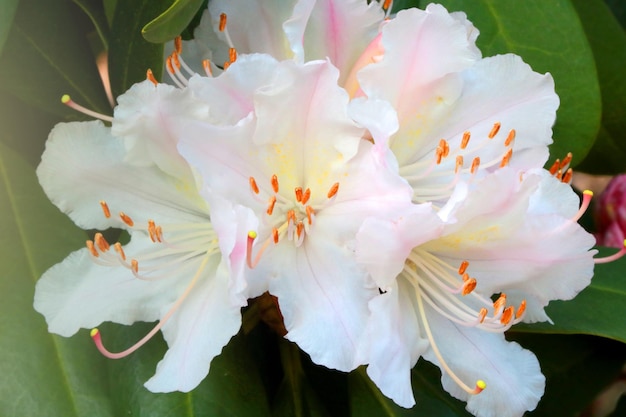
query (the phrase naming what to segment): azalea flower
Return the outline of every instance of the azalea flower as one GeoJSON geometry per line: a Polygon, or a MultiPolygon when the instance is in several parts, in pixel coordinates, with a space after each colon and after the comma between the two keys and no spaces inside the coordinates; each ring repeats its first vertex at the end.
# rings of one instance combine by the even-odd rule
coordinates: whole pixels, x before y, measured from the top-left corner
{"type": "MultiPolygon", "coordinates": [[[[411,205],[411,187],[395,173],[394,161],[389,152],[382,152],[362,137],[368,133],[349,118],[349,96],[336,84],[340,73],[329,61],[313,61],[300,65],[290,60],[279,62],[266,55],[243,55],[218,78],[194,77],[189,80],[190,87],[211,107],[229,110],[219,114],[214,123],[190,123],[180,136],[179,151],[201,175],[207,196],[218,195],[226,201],[246,207],[259,224],[248,233],[247,277],[252,297],[267,291],[277,297],[287,333],[286,338],[297,343],[318,364],[345,371],[357,366],[354,355],[368,316],[368,302],[379,291],[363,268],[357,265],[354,255],[354,238],[365,218],[372,216],[389,216],[400,208],[411,205]]],[[[224,222],[221,209],[212,206],[212,218],[215,224],[224,222]]],[[[227,231],[229,240],[235,239],[234,230],[227,231]]],[[[422,210],[429,212],[430,206],[423,206],[422,210]]]]}
{"type": "MultiPolygon", "coordinates": [[[[208,204],[200,197],[191,169],[176,152],[176,140],[172,133],[176,121],[206,112],[201,102],[194,102],[189,92],[148,80],[133,87],[119,98],[114,117],[95,115],[112,123],[112,129],[99,121],[58,124],[51,132],[37,172],[42,187],[53,202],[82,228],[103,230],[111,227],[127,230],[130,235],[129,244],[109,243],[101,232],[87,242],[87,247],[70,254],[65,260],[49,269],[37,283],[34,306],[45,317],[50,331],[65,336],[71,336],[81,328],[93,328],[106,320],[127,325],[137,321],[160,321],[141,341],[123,352],[111,353],[105,348],[99,331],[95,328],[91,334],[102,353],[111,358],[123,357],[136,350],[160,330],[169,347],[154,376],[146,383],[146,387],[155,392],[190,391],[208,374],[210,361],[238,330],[241,323],[241,307],[247,304],[246,285],[242,278],[246,240],[217,239],[218,229],[244,227],[244,235],[249,227],[245,213],[237,210],[222,214],[222,219],[233,218],[220,225],[211,224],[208,204]]],[[[64,102],[78,107],[66,96],[64,102]]]]}
{"type": "Polygon", "coordinates": [[[594,211],[597,227],[596,237],[598,245],[621,248],[626,236],[626,212],[625,185],[626,175],[621,174],[614,177],[608,184],[601,194],[594,211]]]}

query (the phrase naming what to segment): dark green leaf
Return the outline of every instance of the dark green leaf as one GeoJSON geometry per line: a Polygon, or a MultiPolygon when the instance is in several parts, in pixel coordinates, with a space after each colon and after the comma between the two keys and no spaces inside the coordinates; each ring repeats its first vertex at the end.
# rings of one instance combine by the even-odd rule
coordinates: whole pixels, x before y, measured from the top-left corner
{"type": "Polygon", "coordinates": [[[110,26],[108,22],[102,0],[73,0],[87,15],[91,20],[98,34],[99,38],[105,49],[108,49],[108,39],[110,35],[109,30],[110,26]]]}
{"type": "MultiPolygon", "coordinates": [[[[178,392],[165,394],[150,393],[142,384],[154,374],[158,361],[164,356],[166,345],[162,338],[157,336],[137,352],[127,358],[109,361],[109,369],[112,398],[117,415],[131,415],[135,417],[211,417],[215,416],[242,417],[270,416],[265,392],[255,364],[251,359],[246,343],[246,338],[241,334],[233,338],[218,357],[213,360],[208,377],[195,389],[187,394],[178,392]]],[[[116,325],[106,325],[101,328],[113,350],[121,350],[133,344],[150,330],[153,324],[137,324],[129,328],[116,325]]]]}
{"type": "MultiPolygon", "coordinates": [[[[521,324],[514,327],[514,331],[549,333],[572,334],[589,334],[626,342],[626,320],[621,319],[626,316],[626,257],[612,263],[596,265],[595,272],[591,285],[581,292],[575,299],[567,301],[552,301],[546,309],[547,314],[553,320],[554,325],[547,323],[538,323],[530,325],[521,324]]],[[[601,252],[605,255],[611,252],[616,252],[618,249],[608,249],[601,252]]]]}
{"type": "Polygon", "coordinates": [[[113,416],[109,401],[104,363],[87,336],[83,334],[71,339],[65,339],[48,334],[43,317],[32,309],[35,282],[46,269],[83,244],[85,235],[54,207],[43,194],[37,182],[33,168],[12,151],[0,144],[0,262],[0,373],[4,376],[0,381],[0,415],[6,417],[39,416],[56,417],[88,416],[107,417],[113,416]]]}
{"type": "Polygon", "coordinates": [[[111,31],[112,35],[110,41],[109,67],[113,94],[117,97],[124,92],[133,84],[145,80],[147,70],[151,69],[157,79],[160,79],[164,63],[163,54],[163,46],[147,42],[142,36],[141,29],[145,24],[161,14],[169,5],[169,0],[138,0],[117,3],[111,31]]]}
{"type": "Polygon", "coordinates": [[[1,57],[4,44],[7,39],[9,32],[19,1],[20,0],[5,0],[0,3],[0,55],[1,57]]]}
{"type": "Polygon", "coordinates": [[[605,0],[605,4],[607,4],[616,18],[623,28],[626,28],[626,3],[622,0],[605,0]]]}
{"type": "Polygon", "coordinates": [[[89,108],[102,112],[111,113],[97,69],[93,52],[85,35],[94,30],[88,17],[71,0],[60,0],[52,2],[42,2],[34,0],[21,0],[0,64],[0,89],[11,93],[25,102],[55,114],[77,118],[77,113],[61,104],[60,99],[63,94],[70,94],[75,101],[89,108]]]}
{"type": "Polygon", "coordinates": [[[110,27],[112,24],[114,17],[115,11],[117,4],[117,0],[102,0],[103,6],[105,13],[106,18],[110,27]]]}
{"type": "Polygon", "coordinates": [[[601,174],[613,174],[626,171],[626,79],[623,75],[626,64],[626,34],[611,12],[602,0],[573,0],[572,4],[576,7],[594,54],[601,89],[603,106],[601,139],[592,150],[592,160],[588,161],[582,167],[585,171],[601,174]],[[607,164],[602,162],[603,158],[608,158],[607,164]]]}
{"type": "Polygon", "coordinates": [[[471,416],[465,409],[465,404],[453,398],[443,390],[440,381],[440,372],[435,366],[422,360],[421,359],[411,373],[413,390],[417,405],[410,409],[406,409],[397,405],[391,400],[385,397],[367,375],[364,367],[360,368],[349,375],[351,415],[355,417],[360,416],[415,417],[425,416],[434,417],[462,417],[471,416]]]}
{"type": "Polygon", "coordinates": [[[173,4],[162,14],[147,24],[142,30],[144,38],[150,42],[157,43],[163,43],[171,40],[181,34],[199,10],[205,0],[175,0],[173,4]]]}
{"type": "MultiPolygon", "coordinates": [[[[507,53],[519,54],[536,71],[542,73],[549,72],[553,75],[561,102],[554,131],[554,143],[550,148],[552,159],[562,157],[570,150],[575,156],[575,163],[582,161],[594,142],[600,126],[601,106],[600,94],[593,56],[577,14],[569,0],[555,0],[551,1],[537,0],[476,0],[471,2],[464,0],[444,0],[440,2],[451,11],[464,11],[480,32],[477,44],[485,56],[507,53]]],[[[423,7],[428,1],[421,1],[423,7]]]]}

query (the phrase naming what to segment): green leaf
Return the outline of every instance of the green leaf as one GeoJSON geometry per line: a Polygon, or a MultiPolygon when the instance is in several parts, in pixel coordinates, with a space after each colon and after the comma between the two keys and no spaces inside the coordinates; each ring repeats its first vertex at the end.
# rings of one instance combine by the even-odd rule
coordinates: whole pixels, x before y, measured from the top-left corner
{"type": "Polygon", "coordinates": [[[182,33],[200,9],[205,0],[175,0],[169,8],[155,19],[148,23],[142,30],[142,34],[147,41],[155,43],[163,43],[171,40],[182,33]]]}
{"type": "Polygon", "coordinates": [[[369,378],[364,367],[359,368],[348,375],[350,394],[351,416],[357,417],[366,415],[396,417],[418,417],[422,416],[437,417],[465,417],[470,415],[465,409],[465,404],[455,399],[443,390],[440,381],[440,372],[435,366],[421,359],[411,372],[411,377],[416,404],[413,408],[409,409],[402,408],[383,395],[373,382],[369,378]]]}
{"type": "Polygon", "coordinates": [[[85,13],[91,20],[98,34],[99,38],[105,49],[108,49],[108,39],[110,35],[110,26],[108,22],[102,0],[73,0],[85,13]]]}
{"type": "Polygon", "coordinates": [[[9,32],[19,1],[20,0],[5,0],[0,3],[0,57],[2,54],[3,46],[7,39],[9,32]]]}
{"type": "Polygon", "coordinates": [[[626,79],[623,72],[626,67],[626,34],[609,9],[602,0],[572,0],[579,15],[594,55],[600,83],[603,109],[601,139],[592,150],[591,159],[581,167],[587,172],[602,174],[613,174],[626,171],[626,79]],[[603,158],[609,158],[609,163],[602,163],[603,158]]]}
{"type": "Polygon", "coordinates": [[[104,362],[85,333],[69,340],[48,334],[43,317],[32,309],[35,282],[46,269],[62,259],[74,249],[84,244],[85,235],[51,204],[40,189],[32,167],[4,145],[0,144],[0,242],[0,373],[5,376],[0,380],[0,415],[7,417],[37,416],[58,417],[86,416],[113,417],[109,401],[104,362]]]}
{"type": "MultiPolygon", "coordinates": [[[[553,321],[554,325],[548,323],[522,324],[516,325],[513,329],[520,332],[554,333],[563,334],[586,334],[599,336],[619,341],[626,342],[626,321],[622,319],[626,314],[626,257],[612,263],[596,265],[595,274],[590,285],[580,293],[573,300],[563,301],[553,301],[547,306],[546,311],[548,315],[553,321]]],[[[604,249],[600,254],[614,253],[618,249],[604,249]]]]}
{"type": "MultiPolygon", "coordinates": [[[[557,114],[557,120],[554,130],[554,143],[550,148],[552,158],[561,158],[570,151],[575,155],[574,164],[582,161],[594,142],[600,126],[601,106],[600,94],[593,55],[575,9],[569,0],[555,0],[551,1],[539,0],[475,0],[470,2],[465,0],[442,0],[441,3],[451,11],[464,11],[480,32],[477,44],[485,56],[507,53],[514,53],[521,56],[534,70],[541,73],[550,72],[554,77],[561,104],[557,114]]],[[[422,0],[421,4],[424,6],[429,2],[422,0]]]]}
{"type": "Polygon", "coordinates": [[[106,113],[111,112],[95,62],[95,58],[86,36],[93,30],[90,20],[75,4],[68,0],[60,0],[52,2],[42,2],[35,0],[21,0],[0,63],[0,89],[10,93],[28,103],[54,114],[76,118],[78,114],[60,103],[60,99],[63,94],[70,94],[75,101],[91,109],[106,113]]]}
{"type": "MultiPolygon", "coordinates": [[[[167,347],[160,335],[155,337],[138,351],[128,357],[108,362],[112,400],[117,415],[131,415],[135,417],[210,417],[214,416],[253,417],[270,415],[265,391],[255,364],[252,360],[248,350],[245,336],[239,334],[232,339],[219,356],[212,361],[209,376],[195,389],[189,393],[178,392],[163,394],[150,393],[143,385],[155,372],[157,363],[164,355],[167,347]]],[[[121,350],[133,344],[150,330],[154,324],[136,324],[131,327],[107,324],[100,327],[108,345],[114,350],[121,350]]],[[[194,342],[203,343],[202,339],[194,342]]]]}
{"type": "Polygon", "coordinates": [[[151,69],[157,79],[161,78],[164,63],[163,46],[147,42],[142,36],[141,29],[146,23],[163,13],[169,4],[169,0],[137,0],[117,3],[111,30],[109,65],[113,96],[119,96],[135,83],[146,80],[146,70],[151,69]]]}

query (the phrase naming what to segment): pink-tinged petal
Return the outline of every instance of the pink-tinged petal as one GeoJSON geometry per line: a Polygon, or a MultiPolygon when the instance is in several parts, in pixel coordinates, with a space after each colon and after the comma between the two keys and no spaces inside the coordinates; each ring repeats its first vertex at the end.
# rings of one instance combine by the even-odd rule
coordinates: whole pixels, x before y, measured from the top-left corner
{"type": "Polygon", "coordinates": [[[155,84],[147,80],[132,86],[126,93],[118,97],[118,103],[114,113],[114,119],[111,129],[112,135],[122,138],[127,151],[125,161],[129,164],[140,166],[148,166],[155,164],[163,171],[173,176],[183,179],[189,178],[191,174],[187,163],[176,151],[177,138],[175,124],[187,119],[202,119],[208,112],[208,107],[192,97],[191,91],[179,89],[166,84],[155,84]]]}
{"type": "Polygon", "coordinates": [[[209,8],[214,30],[222,40],[226,42],[225,34],[219,31],[220,15],[224,12],[227,16],[226,28],[234,46],[239,54],[258,53],[266,53],[280,60],[292,58],[292,54],[290,49],[282,26],[292,13],[296,0],[269,0],[259,1],[237,0],[214,0],[209,3],[209,8]]]}
{"type": "MultiPolygon", "coordinates": [[[[182,266],[163,270],[162,274],[170,274],[170,278],[150,281],[142,280],[135,277],[129,268],[122,266],[108,266],[96,265],[87,249],[81,249],[71,254],[62,262],[50,268],[37,283],[34,304],[35,309],[45,316],[50,331],[65,336],[70,336],[81,328],[93,328],[106,320],[127,325],[137,321],[153,321],[159,318],[165,308],[172,304],[184,290],[201,261],[190,261],[182,266]]],[[[135,234],[136,238],[123,249],[129,256],[136,256],[154,251],[154,243],[146,236],[135,234]]]]}
{"type": "Polygon", "coordinates": [[[378,2],[365,2],[358,0],[339,1],[335,0],[300,0],[294,9],[292,17],[284,23],[284,29],[297,61],[302,62],[318,59],[329,59],[340,71],[339,85],[343,84],[351,69],[361,54],[378,33],[379,27],[384,18],[384,13],[378,2]]]}
{"type": "Polygon", "coordinates": [[[41,185],[52,202],[71,217],[78,226],[87,229],[93,228],[104,229],[111,227],[126,228],[126,224],[117,216],[120,211],[130,216],[136,224],[145,224],[150,218],[159,222],[200,221],[208,217],[206,203],[198,196],[195,182],[184,182],[169,176],[155,166],[150,167],[132,166],[126,162],[126,153],[123,142],[112,136],[109,131],[100,121],[58,124],[51,132],[37,174],[41,185]],[[110,209],[111,217],[106,219],[99,201],[105,201],[110,209]]]}
{"type": "Polygon", "coordinates": [[[435,343],[448,367],[467,385],[472,388],[477,380],[483,380],[487,386],[480,394],[472,395],[461,389],[443,369],[431,347],[424,355],[426,359],[442,368],[442,385],[453,396],[467,403],[467,410],[478,417],[518,417],[535,408],[544,391],[545,379],[535,356],[514,342],[507,342],[502,333],[486,332],[473,327],[463,327],[451,322],[426,305],[425,314],[435,343]]]}
{"type": "MultiPolygon", "coordinates": [[[[221,71],[217,66],[221,67],[225,61],[229,60],[229,47],[223,40],[219,38],[213,27],[212,18],[208,9],[203,12],[200,22],[193,32],[193,39],[182,42],[182,52],[181,56],[185,63],[190,67],[192,71],[198,74],[206,74],[203,65],[203,60],[209,60],[215,75],[219,74],[221,71]]],[[[165,55],[168,56],[174,51],[175,44],[173,42],[166,44],[166,51],[165,55]]]]}
{"type": "Polygon", "coordinates": [[[414,290],[403,281],[399,281],[388,288],[387,292],[373,298],[369,303],[369,307],[371,314],[359,350],[357,362],[369,364],[367,368],[367,374],[385,395],[401,406],[408,408],[413,406],[415,402],[411,385],[411,371],[419,358],[427,349],[427,340],[420,336],[420,327],[410,295],[414,290]]]}
{"type": "Polygon", "coordinates": [[[423,94],[419,94],[421,88],[449,74],[458,72],[469,67],[480,57],[470,45],[466,27],[450,15],[442,6],[430,4],[425,11],[414,9],[403,10],[382,29],[384,54],[381,61],[367,66],[361,71],[358,78],[362,89],[368,97],[384,99],[390,102],[399,111],[401,121],[410,110],[411,104],[419,102],[414,98],[417,93],[423,101],[423,94]]]}
{"type": "MultiPolygon", "coordinates": [[[[254,109],[254,98],[258,89],[270,83],[276,76],[278,69],[278,61],[268,55],[252,54],[240,58],[218,77],[192,77],[189,81],[189,90],[193,91],[193,97],[207,104],[209,109],[205,117],[206,121],[217,125],[234,125],[249,114],[254,109]]],[[[205,120],[204,118],[198,116],[197,120],[205,120]]]]}
{"type": "Polygon", "coordinates": [[[382,100],[357,98],[350,101],[349,106],[349,116],[357,123],[368,130],[374,142],[376,152],[380,161],[386,161],[385,164],[391,168],[395,173],[398,169],[397,160],[389,150],[389,138],[399,129],[399,124],[396,112],[388,102],[382,100]]]}
{"type": "Polygon", "coordinates": [[[163,327],[162,331],[169,349],[157,366],[156,374],[144,385],[152,392],[191,391],[205,378],[209,371],[209,365],[214,357],[219,355],[232,336],[238,332],[241,324],[241,309],[246,303],[244,298],[241,303],[234,303],[227,295],[230,287],[228,273],[220,273],[214,258],[206,267],[206,277],[196,283],[186,300],[163,327]]]}
{"type": "Polygon", "coordinates": [[[434,212],[430,204],[413,205],[402,214],[396,211],[387,214],[387,218],[377,217],[366,218],[359,230],[356,239],[356,256],[359,263],[365,266],[378,286],[383,290],[391,286],[404,267],[405,262],[413,248],[438,237],[442,228],[442,223],[434,212]],[[420,233],[407,233],[407,231],[416,231],[420,233]]]}

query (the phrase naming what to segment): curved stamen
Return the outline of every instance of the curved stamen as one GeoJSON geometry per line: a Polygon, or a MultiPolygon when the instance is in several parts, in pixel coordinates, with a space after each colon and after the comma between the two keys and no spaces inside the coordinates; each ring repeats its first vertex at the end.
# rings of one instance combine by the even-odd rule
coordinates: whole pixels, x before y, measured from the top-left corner
{"type": "Polygon", "coordinates": [[[594,262],[597,264],[607,263],[615,261],[626,255],[626,240],[624,240],[623,245],[619,252],[609,256],[601,258],[594,258],[594,262]]]}
{"type": "Polygon", "coordinates": [[[66,94],[61,97],[61,102],[71,108],[84,114],[88,116],[108,122],[113,122],[113,117],[102,114],[86,108],[74,102],[69,95],[66,94]]]}

